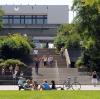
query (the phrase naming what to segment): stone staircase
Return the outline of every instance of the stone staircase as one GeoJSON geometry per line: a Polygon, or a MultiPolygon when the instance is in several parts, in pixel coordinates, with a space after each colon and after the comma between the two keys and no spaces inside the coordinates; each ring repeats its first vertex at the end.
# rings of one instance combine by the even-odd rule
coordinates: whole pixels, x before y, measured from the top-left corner
{"type": "MultiPolygon", "coordinates": [[[[49,49],[43,48],[45,49],[35,49],[38,50],[38,57],[41,57],[45,55],[48,57],[50,55],[52,55],[54,59],[53,67],[55,67],[55,63],[56,65],[55,61],[57,61],[57,64],[58,68],[66,68],[67,66],[65,57],[63,58],[62,59],[60,55],[56,53],[56,49],[49,49]]],[[[41,68],[43,67],[41,66],[40,66],[41,68]]],[[[34,57],[34,56],[33,55],[33,57],[34,57]]],[[[47,67],[48,69],[48,66],[47,67]]]]}
{"type": "Polygon", "coordinates": [[[57,54],[55,49],[37,49],[39,53],[38,56],[39,57],[43,57],[41,56],[46,55],[48,57],[50,55],[52,55],[54,59],[54,63],[52,68],[48,66],[46,67],[40,66],[39,71],[39,75],[37,75],[35,74],[35,70],[33,66],[32,72],[32,76],[33,80],[35,80],[39,82],[40,83],[42,83],[44,79],[47,79],[50,84],[51,79],[52,80],[55,80],[56,82],[56,84],[63,84],[64,81],[69,77],[73,78],[74,77],[78,77],[78,81],[82,84],[91,84],[91,76],[85,75],[80,75],[80,73],[79,73],[77,68],[67,68],[66,62],[65,58],[63,58],[58,54],[57,54]]]}
{"type": "Polygon", "coordinates": [[[37,75],[35,74],[35,70],[33,67],[33,80],[35,80],[39,82],[40,83],[42,83],[44,79],[47,79],[50,84],[50,82],[51,80],[55,80],[56,82],[56,84],[62,84],[66,78],[67,79],[70,75],[71,78],[71,75],[75,76],[79,75],[77,73],[77,69],[76,68],[70,69],[72,68],[39,68],[39,75],[37,75]]]}
{"type": "Polygon", "coordinates": [[[39,68],[39,75],[37,75],[35,74],[35,70],[33,67],[33,78],[32,76],[33,80],[39,81],[37,82],[42,83],[44,79],[47,79],[50,84],[51,79],[52,80],[55,80],[56,84],[63,84],[66,79],[70,77],[71,79],[72,77],[72,81],[74,77],[77,77],[78,81],[82,84],[84,85],[87,84],[91,84],[91,76],[85,75],[79,75],[79,73],[77,69],[78,68],[39,68]]]}
{"type": "MultiPolygon", "coordinates": [[[[39,82],[37,83],[42,83],[44,79],[47,79],[50,84],[51,80],[55,80],[56,84],[63,84],[64,81],[69,77],[73,78],[74,77],[78,77],[78,81],[82,84],[91,84],[91,76],[87,75],[84,74],[84,75],[77,71],[79,70],[76,68],[67,68],[66,59],[61,57],[59,54],[57,54],[55,49],[37,49],[39,53],[38,56],[39,57],[43,57],[41,56],[46,55],[48,57],[50,55],[52,55],[54,59],[54,62],[52,67],[47,66],[45,67],[41,65],[40,66],[39,71],[39,75],[37,75],[35,74],[35,70],[33,62],[31,62],[33,63],[29,65],[30,68],[29,68],[25,70],[24,69],[25,74],[29,73],[31,78],[31,69],[32,67],[32,76],[33,80],[35,80],[39,82]]],[[[0,76],[0,85],[4,85],[5,83],[5,85],[10,84],[17,84],[17,80],[19,79],[13,79],[11,75],[11,77],[6,77],[6,76],[4,77],[0,76]]],[[[29,78],[27,77],[29,76],[25,75],[26,78],[29,78]]],[[[34,58],[34,55],[32,55],[32,58],[34,58]]],[[[100,82],[99,83],[100,85],[100,82]]]]}

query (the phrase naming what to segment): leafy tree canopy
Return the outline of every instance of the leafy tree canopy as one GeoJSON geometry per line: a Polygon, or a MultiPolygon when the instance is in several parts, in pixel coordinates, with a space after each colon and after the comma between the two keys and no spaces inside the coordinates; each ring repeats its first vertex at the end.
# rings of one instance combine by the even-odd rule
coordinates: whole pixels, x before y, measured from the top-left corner
{"type": "Polygon", "coordinates": [[[100,61],[99,63],[100,57],[100,52],[99,54],[100,44],[100,20],[99,22],[100,16],[100,0],[74,0],[72,8],[75,12],[76,10],[76,16],[74,20],[74,24],[77,24],[76,30],[77,30],[81,37],[81,39],[83,42],[84,52],[83,50],[83,55],[81,57],[83,58],[81,58],[83,62],[81,63],[83,63],[90,68],[94,69],[95,68],[100,68],[99,65],[100,67],[100,61]]]}
{"type": "Polygon", "coordinates": [[[58,30],[57,37],[56,37],[54,42],[57,48],[60,50],[60,49],[63,45],[65,48],[73,48],[71,49],[79,48],[79,43],[80,45],[79,41],[80,43],[80,35],[76,32],[75,27],[75,25],[73,24],[63,24],[65,25],[61,25],[58,30]]]}
{"type": "Polygon", "coordinates": [[[0,37],[0,49],[1,57],[4,58],[19,58],[25,56],[23,55],[28,55],[29,54],[31,50],[34,45],[32,47],[28,38],[17,33],[18,34],[15,34],[3,37],[0,37]]]}
{"type": "Polygon", "coordinates": [[[0,30],[1,30],[3,26],[2,21],[2,17],[4,13],[0,8],[0,30]]]}

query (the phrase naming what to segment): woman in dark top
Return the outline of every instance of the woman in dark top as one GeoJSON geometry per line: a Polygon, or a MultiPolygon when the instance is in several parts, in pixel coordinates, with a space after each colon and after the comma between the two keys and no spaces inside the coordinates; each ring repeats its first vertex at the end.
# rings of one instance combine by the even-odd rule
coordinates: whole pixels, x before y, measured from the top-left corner
{"type": "Polygon", "coordinates": [[[95,87],[96,87],[97,81],[97,75],[96,71],[93,71],[92,76],[92,83],[94,86],[95,87]]]}
{"type": "Polygon", "coordinates": [[[53,79],[51,82],[52,83],[51,88],[52,89],[56,89],[55,82],[53,79]]]}

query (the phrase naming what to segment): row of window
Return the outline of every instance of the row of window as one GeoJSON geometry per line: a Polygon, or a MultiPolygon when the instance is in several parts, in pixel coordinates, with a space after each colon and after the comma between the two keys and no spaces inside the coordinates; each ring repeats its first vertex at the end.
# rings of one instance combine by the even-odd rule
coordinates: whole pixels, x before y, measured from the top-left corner
{"type": "Polygon", "coordinates": [[[45,15],[15,15],[17,16],[11,15],[5,15],[7,16],[3,16],[3,24],[47,24],[47,16],[45,15]]]}

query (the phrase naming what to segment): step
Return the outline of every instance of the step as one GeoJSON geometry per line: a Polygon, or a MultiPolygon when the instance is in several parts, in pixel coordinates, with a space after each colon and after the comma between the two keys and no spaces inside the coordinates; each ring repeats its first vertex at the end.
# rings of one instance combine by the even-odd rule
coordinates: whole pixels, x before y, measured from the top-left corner
{"type": "Polygon", "coordinates": [[[37,76],[35,73],[35,69],[33,67],[33,77],[32,75],[34,81],[35,80],[39,80],[37,81],[41,82],[44,80],[42,79],[47,79],[48,81],[55,80],[56,82],[56,83],[60,84],[61,83],[68,77],[71,75],[76,76],[78,75],[78,73],[77,69],[73,69],[63,68],[39,68],[39,74],[41,74],[37,76]]]}

